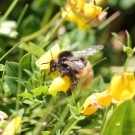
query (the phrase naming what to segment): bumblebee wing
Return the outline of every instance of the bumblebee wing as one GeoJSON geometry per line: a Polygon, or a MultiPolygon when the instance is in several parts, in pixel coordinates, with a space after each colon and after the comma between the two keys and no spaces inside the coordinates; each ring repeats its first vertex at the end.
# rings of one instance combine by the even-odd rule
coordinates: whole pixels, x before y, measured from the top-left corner
{"type": "Polygon", "coordinates": [[[77,58],[88,56],[91,56],[103,49],[105,47],[102,45],[98,45],[94,46],[91,46],[91,47],[84,50],[73,52],[73,56],[77,58]]]}
{"type": "Polygon", "coordinates": [[[68,65],[72,70],[74,70],[78,72],[82,70],[84,66],[84,64],[80,61],[64,61],[64,64],[68,65]]]}

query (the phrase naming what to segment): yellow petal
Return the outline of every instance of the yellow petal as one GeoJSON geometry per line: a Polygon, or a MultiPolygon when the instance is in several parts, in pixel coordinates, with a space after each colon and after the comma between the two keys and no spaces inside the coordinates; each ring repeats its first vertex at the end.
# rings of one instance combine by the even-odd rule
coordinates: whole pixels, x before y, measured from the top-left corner
{"type": "Polygon", "coordinates": [[[102,10],[102,8],[98,6],[91,4],[85,4],[84,9],[84,14],[87,18],[92,19],[93,19],[99,15],[100,15],[100,14],[102,10]]]}
{"type": "Polygon", "coordinates": [[[106,11],[102,11],[100,15],[96,17],[91,21],[90,20],[90,25],[94,27],[98,26],[99,25],[106,19],[107,13],[106,11]]]}
{"type": "Polygon", "coordinates": [[[90,25],[89,25],[87,20],[81,16],[82,15],[78,12],[74,10],[76,9],[73,10],[70,5],[66,5],[65,10],[62,10],[62,17],[66,19],[65,20],[72,22],[76,22],[79,29],[84,30],[88,30],[90,27],[90,25]]]}
{"type": "Polygon", "coordinates": [[[83,113],[85,115],[90,115],[94,113],[98,110],[98,107],[94,105],[92,105],[88,107],[83,109],[81,113],[83,113]]]}
{"type": "Polygon", "coordinates": [[[76,20],[77,25],[80,30],[89,30],[91,27],[86,19],[85,19],[81,17],[77,17],[76,20]]]}
{"type": "Polygon", "coordinates": [[[89,115],[95,113],[98,109],[99,108],[102,106],[104,106],[105,107],[110,105],[112,100],[112,97],[111,97],[109,92],[108,91],[104,91],[106,92],[92,94],[92,95],[88,97],[85,101],[83,105],[83,108],[82,113],[86,115],[89,115]]]}
{"type": "Polygon", "coordinates": [[[71,9],[74,9],[80,12],[84,11],[83,10],[84,4],[85,4],[85,0],[68,0],[68,4],[73,8],[71,9]]]}
{"type": "Polygon", "coordinates": [[[77,11],[82,12],[83,11],[84,3],[85,5],[85,0],[78,0],[77,3],[76,7],[77,11]]]}
{"type": "Polygon", "coordinates": [[[99,108],[97,104],[97,101],[95,100],[97,100],[95,95],[92,95],[88,97],[85,101],[83,105],[83,109],[81,113],[83,113],[85,115],[89,115],[95,113],[98,109],[99,108]]]}
{"type": "Polygon", "coordinates": [[[63,11],[62,15],[63,19],[65,15],[65,20],[72,22],[75,22],[76,21],[76,17],[77,17],[74,12],[70,9],[71,10],[65,11],[63,11]]]}
{"type": "Polygon", "coordinates": [[[40,70],[49,69],[50,69],[50,62],[51,60],[56,58],[61,51],[58,44],[55,45],[42,56],[36,61],[36,64],[39,69],[40,67],[40,70]]]}
{"type": "Polygon", "coordinates": [[[111,94],[112,96],[115,100],[120,101],[133,98],[133,97],[135,94],[135,78],[133,73],[122,73],[118,75],[117,75],[112,78],[110,87],[111,91],[111,94]]]}
{"type": "Polygon", "coordinates": [[[97,103],[102,106],[106,106],[105,107],[110,105],[112,101],[112,97],[111,97],[110,93],[109,93],[105,91],[106,92],[99,93],[95,96],[97,96],[97,103]]]}
{"type": "Polygon", "coordinates": [[[97,98],[93,95],[90,95],[85,101],[83,105],[84,108],[88,108],[87,107],[91,105],[89,104],[92,104],[96,99],[97,98]]]}
{"type": "Polygon", "coordinates": [[[58,91],[62,91],[65,92],[71,87],[72,83],[69,77],[68,76],[64,76],[64,77],[59,76],[55,78],[54,79],[51,84],[48,90],[48,94],[50,94],[54,96],[55,96],[58,91]]]}
{"type": "Polygon", "coordinates": [[[20,126],[21,122],[21,117],[20,116],[16,116],[12,121],[8,123],[8,124],[4,130],[2,135],[10,135],[8,134],[12,135],[16,135],[15,134],[18,130],[20,126]]]}

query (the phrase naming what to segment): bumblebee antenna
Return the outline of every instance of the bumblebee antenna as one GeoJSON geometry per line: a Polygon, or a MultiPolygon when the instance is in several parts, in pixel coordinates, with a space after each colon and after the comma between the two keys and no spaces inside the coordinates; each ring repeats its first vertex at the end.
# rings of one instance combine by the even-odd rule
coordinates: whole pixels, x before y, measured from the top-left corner
{"type": "Polygon", "coordinates": [[[53,60],[53,57],[51,49],[50,50],[51,57],[53,60]]]}
{"type": "Polygon", "coordinates": [[[49,64],[51,62],[44,62],[46,63],[41,63],[41,65],[45,64],[49,64]]]}
{"type": "Polygon", "coordinates": [[[106,57],[102,59],[92,65],[92,67],[93,67],[99,63],[107,59],[107,57],[106,57]]]}
{"type": "MultiPolygon", "coordinates": [[[[46,63],[41,63],[41,65],[45,64],[49,64],[51,62],[44,62],[46,63]]],[[[53,59],[52,53],[50,48],[51,59],[53,59]]]]}

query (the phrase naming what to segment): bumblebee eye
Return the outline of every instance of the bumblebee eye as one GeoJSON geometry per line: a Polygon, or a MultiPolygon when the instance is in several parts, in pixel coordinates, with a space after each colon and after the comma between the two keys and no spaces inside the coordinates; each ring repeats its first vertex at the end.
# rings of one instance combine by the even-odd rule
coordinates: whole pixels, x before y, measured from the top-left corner
{"type": "Polygon", "coordinates": [[[62,56],[61,61],[63,61],[67,60],[67,57],[63,57],[62,56]]]}
{"type": "Polygon", "coordinates": [[[53,63],[52,66],[55,67],[56,65],[56,63],[53,63]]]}
{"type": "Polygon", "coordinates": [[[57,70],[56,69],[56,64],[53,60],[50,65],[51,69],[51,71],[57,70]]]}

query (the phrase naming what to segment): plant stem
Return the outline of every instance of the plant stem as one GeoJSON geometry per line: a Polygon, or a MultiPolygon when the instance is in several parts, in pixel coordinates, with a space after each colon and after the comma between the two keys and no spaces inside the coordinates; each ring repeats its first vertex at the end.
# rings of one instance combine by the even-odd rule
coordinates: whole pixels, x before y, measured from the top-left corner
{"type": "Polygon", "coordinates": [[[17,28],[21,22],[21,20],[22,20],[25,13],[28,7],[28,4],[26,4],[21,13],[17,21],[17,28]]]}
{"type": "Polygon", "coordinates": [[[11,12],[19,0],[13,0],[13,2],[12,3],[3,16],[1,20],[2,21],[6,20],[8,16],[11,12]]]}
{"type": "Polygon", "coordinates": [[[60,15],[60,12],[59,12],[50,20],[51,21],[47,23],[47,24],[37,31],[27,36],[22,38],[21,41],[26,42],[31,40],[35,38],[39,35],[46,32],[50,27],[56,20],[60,15]]]}
{"type": "Polygon", "coordinates": [[[47,7],[47,9],[45,10],[43,18],[41,22],[41,26],[45,25],[45,23],[46,25],[49,20],[54,9],[54,4],[52,0],[51,0],[47,7]]]}
{"type": "Polygon", "coordinates": [[[116,12],[102,23],[98,26],[99,31],[100,30],[107,26],[109,24],[121,14],[120,11],[118,11],[116,12]]]}
{"type": "Polygon", "coordinates": [[[43,41],[42,40],[41,47],[42,48],[44,48],[47,44],[47,42],[48,44],[50,40],[54,38],[55,38],[56,34],[56,33],[59,28],[64,22],[66,20],[62,19],[57,26],[50,30],[43,41]]]}
{"type": "Polygon", "coordinates": [[[2,74],[2,77],[0,83],[0,95],[4,94],[3,93],[2,89],[4,89],[2,87],[3,83],[6,70],[6,65],[2,74]]]}
{"type": "Polygon", "coordinates": [[[6,53],[0,58],[0,61],[4,59],[2,58],[4,58],[13,50],[22,42],[20,42],[15,45],[6,53]]]}
{"type": "Polygon", "coordinates": [[[127,70],[128,64],[131,57],[132,56],[128,56],[125,63],[124,68],[124,72],[128,71],[127,70]]]}
{"type": "Polygon", "coordinates": [[[66,106],[62,113],[60,118],[61,118],[55,125],[55,126],[52,131],[52,134],[55,134],[56,132],[56,130],[60,129],[60,126],[64,123],[62,123],[66,118],[67,114],[68,116],[69,108],[67,107],[66,106]]]}
{"type": "MultiPolygon", "coordinates": [[[[73,118],[71,122],[71,119],[69,124],[70,126],[61,134],[64,135],[68,135],[69,131],[78,123],[79,119],[74,120],[73,118]],[[71,125],[71,123],[72,123],[72,124],[71,125]]],[[[67,126],[68,126],[68,125],[67,124],[67,126]]]]}
{"type": "Polygon", "coordinates": [[[102,134],[102,131],[106,123],[107,117],[107,112],[108,114],[107,107],[103,118],[103,120],[102,125],[100,130],[100,134],[102,134]]]}
{"type": "Polygon", "coordinates": [[[45,126],[43,125],[46,120],[47,117],[48,119],[49,114],[53,109],[53,98],[49,101],[48,105],[50,105],[48,107],[44,109],[44,113],[42,114],[44,114],[38,122],[33,132],[33,135],[37,135],[41,134],[41,133],[43,130],[45,126]]]}
{"type": "MultiPolygon", "coordinates": [[[[17,93],[16,107],[16,114],[18,115],[19,106],[20,100],[20,96],[18,96],[21,92],[21,86],[20,82],[18,82],[17,93]]],[[[20,62],[19,62],[18,75],[18,79],[21,80],[22,76],[22,67],[20,62]]],[[[20,49],[19,53],[19,57],[20,59],[23,55],[23,51],[24,50],[20,49]]]]}

